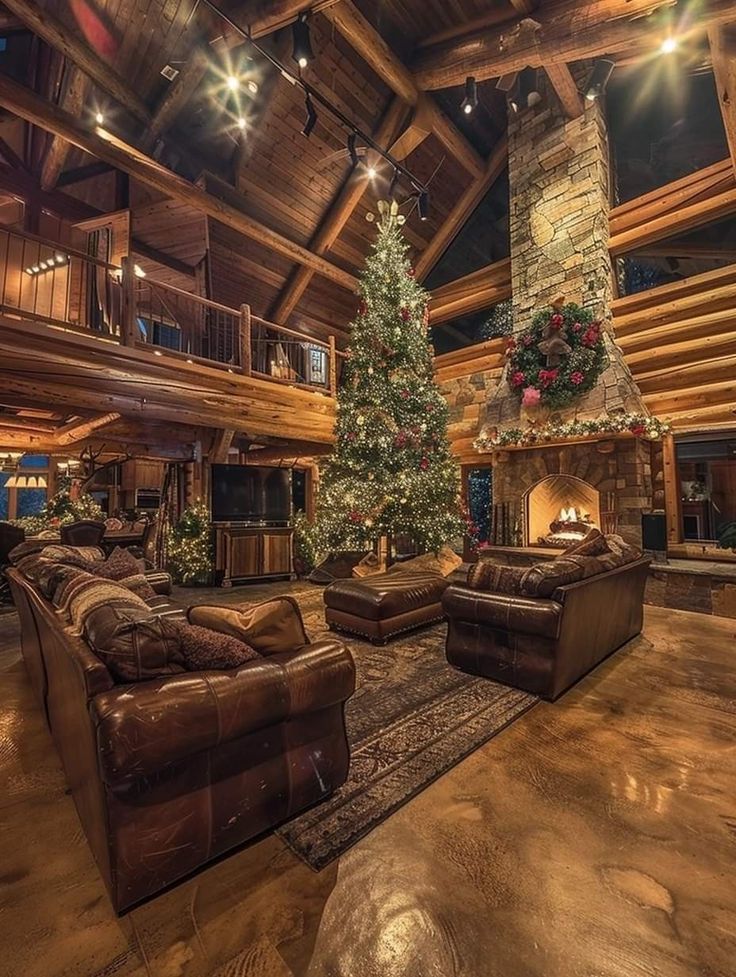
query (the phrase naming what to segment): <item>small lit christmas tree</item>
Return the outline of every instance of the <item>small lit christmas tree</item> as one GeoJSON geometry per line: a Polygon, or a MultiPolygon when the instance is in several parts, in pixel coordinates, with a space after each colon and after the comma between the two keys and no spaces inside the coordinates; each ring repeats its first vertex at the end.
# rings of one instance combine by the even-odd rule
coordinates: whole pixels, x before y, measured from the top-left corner
{"type": "Polygon", "coordinates": [[[209,582],[212,570],[212,530],[208,507],[199,500],[183,512],[177,524],[171,529],[168,540],[168,560],[169,570],[177,581],[185,584],[209,582]]]}
{"type": "Polygon", "coordinates": [[[395,203],[379,202],[378,234],[359,284],[360,306],[352,326],[350,347],[337,402],[336,443],[334,454],[323,464],[316,513],[317,544],[320,551],[360,548],[390,534],[407,533],[421,548],[436,550],[465,532],[459,496],[459,469],[451,457],[447,433],[448,407],[433,378],[432,348],[428,340],[428,293],[416,282],[400,227],[403,220],[395,203]]]}

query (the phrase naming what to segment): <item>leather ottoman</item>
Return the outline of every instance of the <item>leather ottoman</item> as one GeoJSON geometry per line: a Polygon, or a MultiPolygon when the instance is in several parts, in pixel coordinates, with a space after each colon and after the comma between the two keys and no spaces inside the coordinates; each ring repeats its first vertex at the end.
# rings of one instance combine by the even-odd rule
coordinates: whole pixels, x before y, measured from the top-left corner
{"type": "Polygon", "coordinates": [[[331,628],[365,637],[377,644],[382,644],[397,634],[440,621],[444,616],[441,603],[442,596],[450,582],[438,573],[405,570],[379,574],[365,578],[337,580],[328,586],[324,593],[326,622],[331,628]]]}

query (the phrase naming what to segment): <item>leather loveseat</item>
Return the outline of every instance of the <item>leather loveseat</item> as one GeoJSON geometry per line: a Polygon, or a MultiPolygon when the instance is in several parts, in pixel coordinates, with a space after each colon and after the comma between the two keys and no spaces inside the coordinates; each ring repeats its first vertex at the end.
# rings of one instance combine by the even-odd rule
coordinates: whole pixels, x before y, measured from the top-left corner
{"type": "Polygon", "coordinates": [[[40,697],[89,843],[117,912],[125,910],[212,860],[329,795],[347,778],[349,752],[344,723],[344,704],[354,690],[355,673],[352,658],[341,642],[331,639],[309,643],[296,604],[286,597],[277,601],[279,642],[235,668],[177,672],[141,681],[116,682],[99,645],[100,635],[115,633],[115,644],[106,650],[119,654],[128,633],[115,622],[127,613],[133,622],[144,617],[151,634],[168,619],[138,604],[128,609],[122,597],[96,609],[94,626],[82,632],[65,623],[59,609],[16,567],[7,571],[21,621],[24,655],[40,697]]]}
{"type": "MultiPolygon", "coordinates": [[[[449,623],[446,644],[446,656],[449,663],[466,672],[487,677],[553,701],[601,661],[641,631],[643,620],[643,598],[650,560],[637,554],[620,565],[556,587],[549,596],[530,596],[518,593],[503,593],[474,589],[466,585],[452,585],[444,592],[442,604],[449,623]]],[[[553,573],[553,563],[544,572],[553,573]]]]}

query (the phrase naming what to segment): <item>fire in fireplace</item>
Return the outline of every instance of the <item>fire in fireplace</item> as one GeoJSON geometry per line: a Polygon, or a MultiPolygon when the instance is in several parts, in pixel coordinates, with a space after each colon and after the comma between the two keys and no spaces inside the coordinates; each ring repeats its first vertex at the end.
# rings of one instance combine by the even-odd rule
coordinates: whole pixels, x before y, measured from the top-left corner
{"type": "Polygon", "coordinates": [[[599,493],[593,486],[574,476],[566,475],[552,475],[542,479],[526,493],[526,545],[540,545],[563,548],[584,537],[593,526],[600,526],[600,506],[599,493]]]}

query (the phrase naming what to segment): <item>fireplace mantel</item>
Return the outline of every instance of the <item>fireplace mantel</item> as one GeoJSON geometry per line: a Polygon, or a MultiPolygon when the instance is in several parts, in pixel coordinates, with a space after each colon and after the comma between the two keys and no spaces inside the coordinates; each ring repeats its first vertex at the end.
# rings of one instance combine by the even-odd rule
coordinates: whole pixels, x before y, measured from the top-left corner
{"type": "Polygon", "coordinates": [[[596,449],[599,454],[610,454],[614,449],[613,442],[636,439],[648,443],[654,443],[655,439],[651,439],[628,432],[618,432],[620,433],[597,434],[539,441],[533,444],[523,445],[499,445],[489,450],[478,450],[476,457],[479,462],[485,460],[494,463],[502,463],[508,459],[501,456],[512,453],[544,450],[548,448],[555,448],[569,445],[588,444],[594,444],[603,445],[607,443],[611,444],[610,448],[606,450],[596,449]]]}

